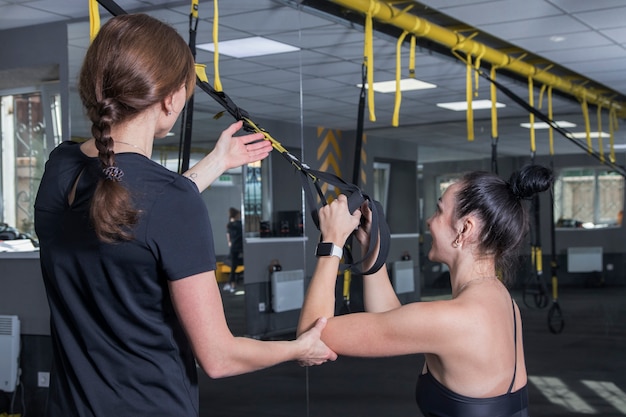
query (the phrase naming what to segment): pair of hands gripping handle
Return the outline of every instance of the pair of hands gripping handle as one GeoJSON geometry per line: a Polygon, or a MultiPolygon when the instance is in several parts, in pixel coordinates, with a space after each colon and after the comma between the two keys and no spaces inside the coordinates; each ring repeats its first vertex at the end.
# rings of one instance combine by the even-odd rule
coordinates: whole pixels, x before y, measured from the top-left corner
{"type": "MultiPolygon", "coordinates": [[[[389,252],[390,240],[390,231],[385,219],[383,208],[379,202],[362,193],[360,189],[355,185],[346,182],[340,178],[332,174],[320,171],[315,171],[311,170],[310,174],[321,180],[340,188],[346,196],[350,213],[352,214],[366,203],[371,212],[370,238],[368,247],[364,256],[359,261],[354,262],[350,245],[344,246],[344,259],[340,266],[341,272],[349,268],[354,274],[365,275],[372,275],[384,266],[389,252]],[[359,270],[359,265],[370,258],[375,252],[378,248],[378,256],[370,268],[365,271],[359,270]]],[[[319,230],[319,220],[317,214],[317,208],[311,214],[319,230]]],[[[348,239],[348,242],[352,240],[353,233],[348,239]]],[[[310,198],[308,203],[312,204],[310,198]]],[[[363,216],[361,222],[365,221],[363,216]]],[[[307,191],[307,195],[312,194],[307,191]]]]}

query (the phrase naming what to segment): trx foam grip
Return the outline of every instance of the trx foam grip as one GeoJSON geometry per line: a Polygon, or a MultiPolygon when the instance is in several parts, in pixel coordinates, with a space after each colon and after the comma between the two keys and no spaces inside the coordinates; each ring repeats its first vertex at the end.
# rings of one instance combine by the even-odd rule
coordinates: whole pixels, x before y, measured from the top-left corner
{"type": "Polygon", "coordinates": [[[359,209],[365,200],[365,198],[362,193],[358,190],[354,192],[349,196],[348,197],[348,205],[350,213],[354,213],[357,209],[359,209]]]}

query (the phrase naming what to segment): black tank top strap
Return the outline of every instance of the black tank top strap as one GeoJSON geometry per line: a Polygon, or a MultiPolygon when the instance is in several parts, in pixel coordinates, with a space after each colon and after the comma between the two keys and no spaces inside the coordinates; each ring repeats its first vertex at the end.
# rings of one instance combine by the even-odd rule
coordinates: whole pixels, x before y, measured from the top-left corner
{"type": "Polygon", "coordinates": [[[513,388],[516,377],[517,359],[517,322],[516,317],[515,306],[512,296],[511,298],[512,306],[513,310],[514,326],[514,355],[515,353],[514,369],[513,378],[509,387],[507,394],[511,393],[513,388]]]}

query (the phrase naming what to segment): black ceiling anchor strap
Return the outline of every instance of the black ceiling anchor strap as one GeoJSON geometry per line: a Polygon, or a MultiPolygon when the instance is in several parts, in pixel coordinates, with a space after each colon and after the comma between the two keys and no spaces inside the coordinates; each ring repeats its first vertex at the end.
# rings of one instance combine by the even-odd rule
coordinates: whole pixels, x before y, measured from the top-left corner
{"type": "MultiPolygon", "coordinates": [[[[191,148],[192,132],[194,105],[194,95],[191,95],[184,108],[181,129],[179,149],[179,173],[185,173],[189,168],[191,148]]],[[[196,47],[196,38],[198,22],[198,0],[192,0],[191,5],[191,10],[189,16],[189,38],[188,45],[195,61],[197,52],[196,47]]]]}

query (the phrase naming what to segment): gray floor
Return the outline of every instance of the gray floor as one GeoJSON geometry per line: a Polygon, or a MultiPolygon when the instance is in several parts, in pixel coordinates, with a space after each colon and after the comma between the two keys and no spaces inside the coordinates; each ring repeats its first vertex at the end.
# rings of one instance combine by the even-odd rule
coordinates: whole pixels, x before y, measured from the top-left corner
{"type": "MultiPolygon", "coordinates": [[[[524,324],[524,339],[529,385],[531,417],[564,416],[591,416],[626,417],[626,288],[566,288],[560,290],[560,302],[565,322],[564,331],[557,335],[550,333],[547,323],[548,308],[541,309],[525,306],[521,292],[512,292],[522,312],[524,324]]],[[[201,375],[201,417],[271,416],[318,417],[326,416],[359,417],[422,416],[413,400],[416,376],[423,363],[422,354],[402,357],[375,359],[364,359],[341,357],[336,362],[306,369],[294,363],[283,364],[251,374],[218,380],[201,375]]],[[[224,293],[224,301],[231,328],[236,335],[243,330],[243,297],[224,293]]]]}

